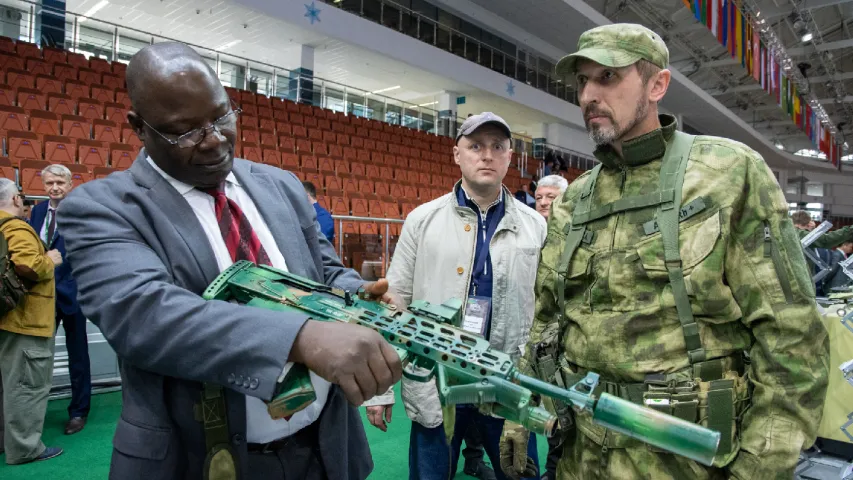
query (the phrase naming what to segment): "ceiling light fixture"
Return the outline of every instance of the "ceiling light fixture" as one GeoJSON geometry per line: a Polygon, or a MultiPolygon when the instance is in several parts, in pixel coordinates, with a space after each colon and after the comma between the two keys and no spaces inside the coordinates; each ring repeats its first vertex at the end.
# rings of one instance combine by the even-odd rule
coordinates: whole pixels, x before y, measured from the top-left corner
{"type": "Polygon", "coordinates": [[[420,107],[424,107],[436,104],[439,102],[437,101],[432,101],[434,102],[430,102],[418,105],[420,107]]]}
{"type": "Polygon", "coordinates": [[[78,19],[78,23],[83,22],[89,18],[93,16],[99,11],[109,4],[108,0],[102,0],[87,11],[80,17],[78,19]]]}
{"type": "Polygon", "coordinates": [[[784,150],[784,145],[782,143],[778,142],[775,145],[777,149],[784,150]]]}
{"type": "Polygon", "coordinates": [[[398,89],[402,87],[399,85],[395,86],[394,86],[374,91],[368,93],[372,94],[375,94],[382,93],[398,89]]]}
{"type": "Polygon", "coordinates": [[[225,50],[234,46],[240,43],[241,41],[242,40],[238,39],[226,43],[221,45],[218,47],[214,48],[215,51],[218,51],[225,50]]]}
{"type": "Polygon", "coordinates": [[[803,34],[801,38],[802,43],[806,43],[812,40],[813,38],[813,34],[809,32],[808,32],[804,34],[803,34]]]}

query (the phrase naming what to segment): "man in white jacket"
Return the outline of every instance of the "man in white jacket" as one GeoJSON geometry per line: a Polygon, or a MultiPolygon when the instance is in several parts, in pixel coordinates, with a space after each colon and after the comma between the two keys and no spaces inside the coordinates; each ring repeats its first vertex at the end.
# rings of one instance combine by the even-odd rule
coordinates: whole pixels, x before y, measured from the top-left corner
{"type": "MultiPolygon", "coordinates": [[[[511,130],[504,120],[490,112],[468,117],[459,130],[453,152],[456,164],[460,166],[462,177],[451,192],[414,210],[405,221],[387,277],[390,288],[406,306],[414,299],[440,304],[451,298],[464,299],[464,328],[489,340],[492,346],[517,358],[526,343],[534,312],[534,285],[540,250],[545,240],[546,224],[541,215],[515,199],[502,183],[511,161],[511,130]]],[[[403,404],[412,422],[409,459],[410,480],[448,480],[456,471],[461,443],[467,428],[473,424],[482,434],[483,445],[493,465],[500,465],[498,444],[504,419],[482,415],[474,405],[460,405],[456,408],[454,436],[449,446],[446,441],[442,411],[434,381],[419,383],[404,379],[402,387],[403,404]]],[[[394,401],[393,393],[389,392],[367,403],[368,418],[374,426],[383,430],[394,401]]],[[[529,456],[537,459],[535,438],[530,441],[529,456]]],[[[495,473],[499,480],[507,478],[497,467],[495,473]]]]}

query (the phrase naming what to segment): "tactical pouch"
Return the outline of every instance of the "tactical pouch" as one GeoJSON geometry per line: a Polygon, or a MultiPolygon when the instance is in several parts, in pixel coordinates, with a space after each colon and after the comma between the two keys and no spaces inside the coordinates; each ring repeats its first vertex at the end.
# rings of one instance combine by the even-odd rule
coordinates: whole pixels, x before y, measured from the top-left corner
{"type": "Polygon", "coordinates": [[[741,416],[750,400],[749,382],[747,374],[740,375],[732,370],[724,373],[724,379],[698,383],[698,424],[721,433],[721,437],[715,464],[726,465],[739,449],[738,432],[741,416]]]}

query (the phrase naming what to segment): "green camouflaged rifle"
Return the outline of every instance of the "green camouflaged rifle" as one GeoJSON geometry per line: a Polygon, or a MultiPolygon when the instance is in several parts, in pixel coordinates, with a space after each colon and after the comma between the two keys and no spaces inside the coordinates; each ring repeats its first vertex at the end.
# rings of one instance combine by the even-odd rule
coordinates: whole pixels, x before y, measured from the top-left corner
{"type": "MultiPolygon", "coordinates": [[[[441,305],[415,300],[405,312],[383,303],[363,300],[356,294],[341,291],[277,269],[240,261],[223,272],[208,288],[203,295],[205,299],[227,301],[274,310],[303,312],[315,320],[355,323],[376,330],[394,347],[403,361],[426,370],[427,374],[419,375],[406,368],[403,373],[410,379],[424,382],[436,377],[442,405],[465,404],[490,405],[492,413],[541,434],[551,436],[556,425],[556,416],[535,404],[534,394],[546,396],[571,404],[578,411],[585,410],[592,413],[594,422],[652,445],[692,459],[705,465],[711,465],[720,439],[720,433],[604,393],[597,398],[592,394],[598,382],[598,374],[591,373],[567,390],[518,372],[508,354],[491,348],[488,341],[459,328],[461,302],[454,300],[441,305]]],[[[310,405],[316,397],[305,365],[294,365],[286,377],[283,392],[268,405],[272,418],[284,418],[310,405]]]]}

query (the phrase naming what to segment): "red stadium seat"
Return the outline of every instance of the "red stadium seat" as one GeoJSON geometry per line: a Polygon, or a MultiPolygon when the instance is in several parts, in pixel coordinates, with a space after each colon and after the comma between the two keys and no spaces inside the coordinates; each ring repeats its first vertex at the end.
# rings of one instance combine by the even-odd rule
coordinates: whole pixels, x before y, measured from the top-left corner
{"type": "Polygon", "coordinates": [[[22,193],[26,195],[44,195],[44,186],[40,176],[43,169],[50,165],[50,163],[42,160],[32,160],[26,159],[21,161],[19,172],[20,174],[20,185],[22,189],[22,193]]]}
{"type": "Polygon", "coordinates": [[[31,126],[30,130],[35,133],[42,135],[59,135],[59,116],[56,114],[51,112],[40,110],[34,110],[30,112],[30,122],[31,126]]]}
{"type": "Polygon", "coordinates": [[[52,163],[56,163],[71,164],[75,163],[76,155],[76,149],[73,140],[69,137],[50,135],[44,136],[45,160],[52,163]]]}
{"type": "Polygon", "coordinates": [[[110,143],[119,143],[121,140],[121,132],[117,123],[109,120],[95,119],[93,122],[93,132],[94,140],[110,143]]]}
{"type": "Polygon", "coordinates": [[[92,128],[89,119],[80,116],[72,115],[61,115],[61,135],[70,137],[87,140],[91,139],[91,132],[92,128]]]}
{"type": "Polygon", "coordinates": [[[77,140],[77,157],[80,164],[95,168],[100,167],[106,167],[109,162],[110,151],[105,143],[96,141],[88,140],[77,140]]]}
{"type": "Polygon", "coordinates": [[[114,143],[109,145],[110,151],[111,166],[116,169],[121,170],[125,170],[131,166],[136,157],[136,151],[132,146],[114,143]]]}
{"type": "Polygon", "coordinates": [[[43,158],[42,142],[37,135],[33,133],[25,131],[9,131],[7,135],[7,147],[8,155],[14,166],[18,165],[21,160],[27,159],[42,160],[43,158]]]}
{"type": "Polygon", "coordinates": [[[19,107],[0,105],[0,131],[7,131],[12,130],[25,131],[29,130],[29,117],[24,109],[19,107]]]}

